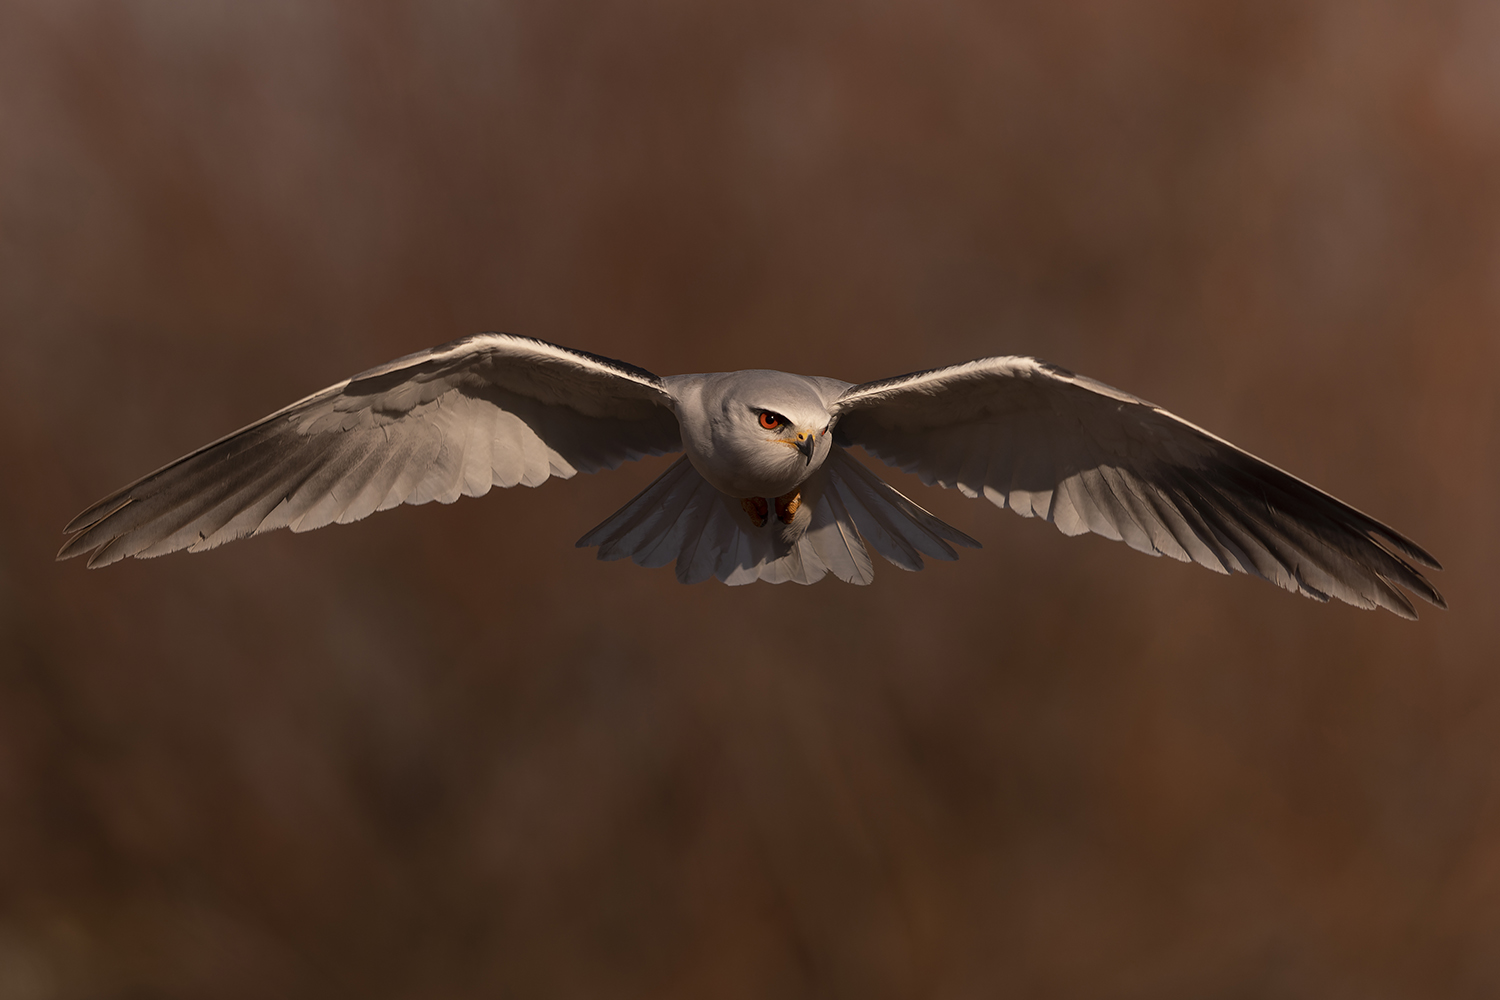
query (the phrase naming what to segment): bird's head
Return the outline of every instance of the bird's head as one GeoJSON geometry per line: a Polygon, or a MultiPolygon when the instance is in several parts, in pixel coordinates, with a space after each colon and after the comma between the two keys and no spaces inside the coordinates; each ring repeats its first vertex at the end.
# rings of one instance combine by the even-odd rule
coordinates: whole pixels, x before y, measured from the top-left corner
{"type": "Polygon", "coordinates": [[[833,418],[815,381],[800,376],[768,371],[747,371],[715,377],[723,380],[713,385],[713,457],[704,463],[712,467],[711,482],[728,492],[744,496],[777,497],[798,486],[820,467],[831,447],[830,426],[833,418]]]}

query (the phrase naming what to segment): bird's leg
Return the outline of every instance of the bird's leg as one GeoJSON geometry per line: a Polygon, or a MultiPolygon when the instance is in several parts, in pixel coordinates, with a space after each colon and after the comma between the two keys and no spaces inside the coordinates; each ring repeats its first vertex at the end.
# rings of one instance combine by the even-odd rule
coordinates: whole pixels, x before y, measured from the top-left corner
{"type": "Polygon", "coordinates": [[[748,497],[741,500],[742,506],[755,527],[763,527],[767,520],[768,510],[768,504],[765,498],[759,497],[748,497]]]}
{"type": "Polygon", "coordinates": [[[777,517],[783,524],[791,524],[801,504],[800,489],[794,489],[788,493],[776,499],[775,504],[777,517]]]}

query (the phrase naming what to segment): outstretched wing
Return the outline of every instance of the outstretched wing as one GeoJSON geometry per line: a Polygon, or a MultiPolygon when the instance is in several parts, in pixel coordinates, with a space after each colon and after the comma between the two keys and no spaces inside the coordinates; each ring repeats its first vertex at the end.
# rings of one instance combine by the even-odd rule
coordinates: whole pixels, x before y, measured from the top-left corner
{"type": "Polygon", "coordinates": [[[73,535],[59,552],[59,560],[90,552],[89,567],[102,566],[129,556],[150,557],[181,549],[201,551],[240,537],[284,527],[303,532],[335,521],[346,523],[401,503],[452,502],[462,495],[481,496],[493,486],[537,486],[549,478],[616,467],[626,460],[680,450],[680,435],[671,397],[657,376],[634,366],[528,338],[485,333],[386,363],[314,394],[174,462],[96,503],[65,527],[73,535]]]}
{"type": "Polygon", "coordinates": [[[1320,601],[1333,597],[1362,608],[1384,607],[1403,617],[1416,618],[1413,605],[1397,584],[1440,607],[1447,605],[1412,563],[1440,569],[1432,555],[1387,526],[1293,476],[1150,403],[1093,380],[1028,357],[1000,357],[853,386],[835,402],[836,442],[859,445],[889,464],[918,474],[924,483],[951,487],[1027,516],[1044,517],[1069,536],[1092,531],[1147,553],[1194,561],[1217,571],[1249,573],[1320,601]]]}

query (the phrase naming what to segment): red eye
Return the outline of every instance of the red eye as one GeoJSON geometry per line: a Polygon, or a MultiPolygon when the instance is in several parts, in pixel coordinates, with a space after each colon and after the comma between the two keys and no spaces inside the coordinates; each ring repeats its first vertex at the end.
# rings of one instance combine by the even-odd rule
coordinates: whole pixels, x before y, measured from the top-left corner
{"type": "Polygon", "coordinates": [[[769,412],[762,412],[759,417],[759,422],[762,427],[768,430],[773,430],[781,426],[784,421],[778,416],[769,412]]]}

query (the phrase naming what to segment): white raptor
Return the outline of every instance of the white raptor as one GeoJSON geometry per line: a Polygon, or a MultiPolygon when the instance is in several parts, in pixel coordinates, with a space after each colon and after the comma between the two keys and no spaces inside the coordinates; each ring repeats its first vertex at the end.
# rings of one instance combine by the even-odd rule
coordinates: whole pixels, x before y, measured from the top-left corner
{"type": "Polygon", "coordinates": [[[322,390],[176,461],[103,499],[72,520],[59,560],[89,553],[89,567],[185,549],[195,552],[284,526],[299,531],[356,520],[401,503],[452,502],[459,496],[616,467],[626,460],[681,451],[685,454],[644,491],[576,543],[649,567],[675,561],[680,581],[811,583],[829,573],[858,585],[872,582],[873,567],[866,543],[898,567],[920,570],[923,555],[948,560],[978,543],[906,499],[846,452],[853,445],[922,479],[1053,523],[1067,535],[1092,531],[1151,554],[1259,576],[1295,593],[1417,617],[1401,586],[1440,608],[1444,599],[1414,565],[1441,568],[1425,550],[1381,522],[1149,402],[1033,358],[1000,356],[863,384],[763,370],[661,377],[622,362],[524,337],[486,333],[407,356],[322,390]]]}

